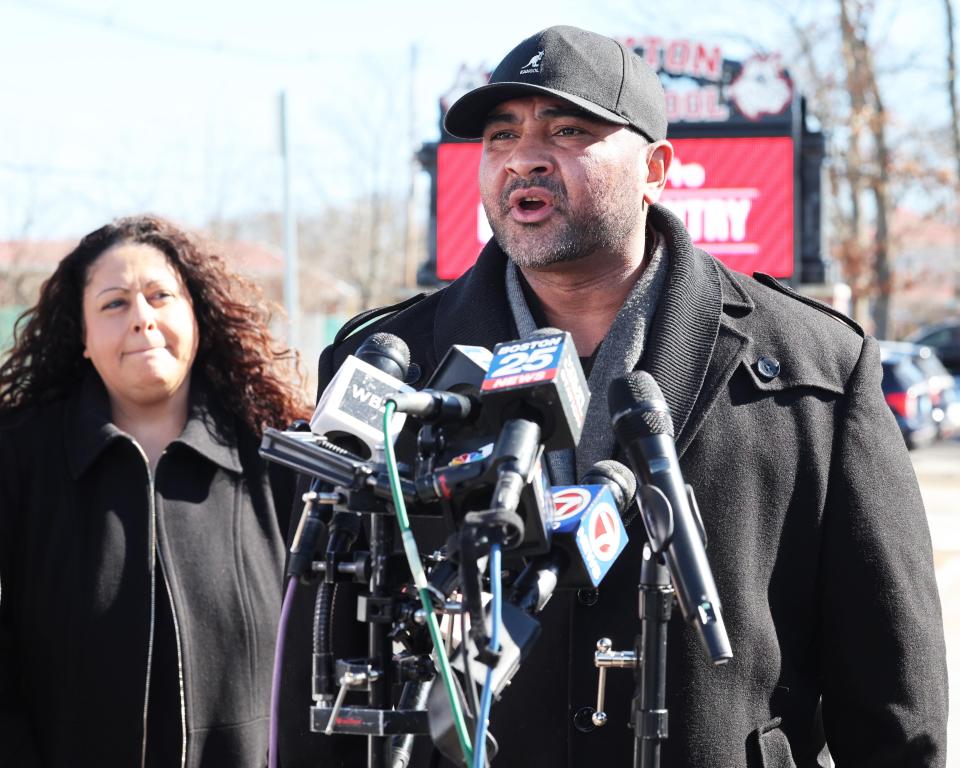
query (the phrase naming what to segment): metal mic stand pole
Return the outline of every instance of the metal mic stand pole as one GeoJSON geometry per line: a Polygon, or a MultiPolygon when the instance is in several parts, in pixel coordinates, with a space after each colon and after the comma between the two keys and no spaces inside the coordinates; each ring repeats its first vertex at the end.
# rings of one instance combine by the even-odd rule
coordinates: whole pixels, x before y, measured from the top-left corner
{"type": "MultiPolygon", "coordinates": [[[[388,711],[391,707],[390,696],[392,684],[392,643],[389,636],[391,626],[389,612],[384,616],[376,608],[377,604],[389,604],[390,596],[387,568],[387,560],[392,551],[393,539],[393,520],[386,515],[374,513],[371,517],[370,537],[371,557],[370,606],[374,610],[366,618],[370,621],[368,638],[371,663],[381,671],[379,677],[371,682],[368,697],[368,704],[372,709],[388,711]]],[[[368,740],[368,768],[387,768],[390,737],[369,735],[368,740]]]]}
{"type": "Polygon", "coordinates": [[[634,672],[636,686],[631,708],[631,721],[635,732],[634,768],[659,768],[662,742],[668,737],[668,713],[666,707],[666,664],[668,623],[675,605],[675,594],[668,569],[661,555],[654,554],[649,543],[645,543],[639,583],[639,617],[641,621],[641,635],[637,636],[635,652],[639,661],[634,672]]]}

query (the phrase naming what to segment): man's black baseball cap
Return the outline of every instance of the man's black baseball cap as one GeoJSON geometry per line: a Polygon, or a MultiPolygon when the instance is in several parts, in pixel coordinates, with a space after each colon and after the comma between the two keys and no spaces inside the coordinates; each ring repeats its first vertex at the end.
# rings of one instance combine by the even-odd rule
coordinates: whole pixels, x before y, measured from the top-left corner
{"type": "Polygon", "coordinates": [[[481,138],[486,117],[496,105],[513,98],[541,94],[559,97],[606,121],[633,127],[653,142],[666,138],[667,124],[664,92],[657,75],[641,58],[613,39],[571,26],[553,26],[529,37],[513,49],[494,70],[489,83],[466,93],[451,106],[444,119],[446,132],[461,138],[481,138]]]}

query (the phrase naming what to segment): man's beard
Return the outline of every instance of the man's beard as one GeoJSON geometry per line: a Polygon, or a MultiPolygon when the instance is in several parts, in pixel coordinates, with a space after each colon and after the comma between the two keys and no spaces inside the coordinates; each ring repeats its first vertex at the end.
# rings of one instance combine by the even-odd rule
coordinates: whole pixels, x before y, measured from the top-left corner
{"type": "Polygon", "coordinates": [[[520,180],[501,191],[496,210],[491,216],[490,206],[484,200],[484,207],[497,243],[518,267],[536,269],[558,264],[579,261],[599,251],[616,253],[625,251],[634,234],[641,211],[637,203],[635,188],[628,183],[609,184],[598,194],[592,195],[592,206],[578,211],[569,211],[565,188],[557,180],[547,177],[525,182],[520,180]],[[539,224],[520,224],[509,219],[509,196],[513,191],[534,186],[544,188],[551,192],[554,198],[554,213],[547,222],[539,224]]]}

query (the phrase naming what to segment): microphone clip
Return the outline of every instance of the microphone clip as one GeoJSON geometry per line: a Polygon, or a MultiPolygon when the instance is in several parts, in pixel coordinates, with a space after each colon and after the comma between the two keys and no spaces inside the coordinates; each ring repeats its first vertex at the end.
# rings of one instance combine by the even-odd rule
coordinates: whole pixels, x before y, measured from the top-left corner
{"type": "MultiPolygon", "coordinates": [[[[637,495],[641,511],[653,552],[658,555],[662,554],[671,543],[674,533],[674,518],[672,506],[664,493],[653,484],[642,484],[637,495]]],[[[692,486],[685,484],[686,495],[698,533],[705,549],[707,545],[707,536],[701,515],[692,486]]]]}

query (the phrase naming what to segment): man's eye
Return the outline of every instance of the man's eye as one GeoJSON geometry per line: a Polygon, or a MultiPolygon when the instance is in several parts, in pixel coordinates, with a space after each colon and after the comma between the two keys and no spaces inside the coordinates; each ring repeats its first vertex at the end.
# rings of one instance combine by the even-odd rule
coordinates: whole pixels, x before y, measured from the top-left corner
{"type": "Polygon", "coordinates": [[[581,135],[585,132],[581,129],[569,126],[565,126],[557,130],[557,135],[562,136],[574,136],[581,135]]]}
{"type": "Polygon", "coordinates": [[[504,130],[500,131],[496,131],[489,135],[488,140],[493,141],[501,140],[505,139],[512,138],[514,134],[509,131],[504,130]]]}

